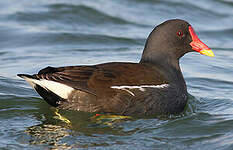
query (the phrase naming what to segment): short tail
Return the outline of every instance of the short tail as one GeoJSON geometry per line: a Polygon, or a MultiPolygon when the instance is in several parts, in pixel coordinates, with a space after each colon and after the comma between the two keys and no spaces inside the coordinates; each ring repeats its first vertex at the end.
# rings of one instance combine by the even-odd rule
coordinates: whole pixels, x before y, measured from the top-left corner
{"type": "Polygon", "coordinates": [[[17,74],[17,76],[18,76],[25,79],[25,78],[29,78],[36,79],[34,76],[26,74],[17,74]]]}
{"type": "Polygon", "coordinates": [[[44,84],[40,84],[41,80],[36,77],[32,75],[24,74],[18,74],[16,75],[26,80],[37,92],[46,102],[52,106],[56,107],[59,106],[59,102],[61,101],[65,101],[65,99],[64,99],[53,92],[44,86],[42,85],[44,84]]]}

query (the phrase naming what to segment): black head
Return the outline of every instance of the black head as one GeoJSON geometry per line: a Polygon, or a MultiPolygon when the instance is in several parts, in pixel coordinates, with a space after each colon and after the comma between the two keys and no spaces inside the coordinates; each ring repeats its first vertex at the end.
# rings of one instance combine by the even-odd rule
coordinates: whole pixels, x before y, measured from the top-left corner
{"type": "Polygon", "coordinates": [[[146,42],[142,57],[141,62],[150,62],[165,60],[177,60],[185,54],[189,52],[196,51],[209,56],[212,51],[202,42],[199,39],[195,33],[193,29],[189,23],[183,20],[177,19],[172,19],[174,20],[169,20],[164,22],[156,27],[154,29],[150,34],[146,42]],[[208,50],[208,54],[206,54],[207,49],[208,50]]]}

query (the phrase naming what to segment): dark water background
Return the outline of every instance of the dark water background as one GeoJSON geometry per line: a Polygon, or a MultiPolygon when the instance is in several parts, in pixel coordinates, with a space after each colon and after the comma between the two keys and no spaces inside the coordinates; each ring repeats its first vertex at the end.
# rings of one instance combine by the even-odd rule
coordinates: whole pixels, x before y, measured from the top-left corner
{"type": "Polygon", "coordinates": [[[179,0],[49,0],[9,0],[0,2],[0,3],[0,149],[103,149],[127,149],[131,150],[154,149],[219,149],[233,149],[233,21],[233,0],[197,0],[193,1],[179,0]],[[84,64],[93,64],[111,61],[126,61],[135,62],[139,61],[145,40],[155,25],[172,18],[179,18],[184,19],[191,23],[202,40],[212,49],[217,57],[211,58],[194,53],[189,54],[181,59],[181,65],[190,95],[189,102],[189,107],[183,115],[164,118],[134,119],[112,122],[111,124],[91,119],[92,114],[68,111],[58,111],[62,115],[72,122],[67,123],[56,115],[56,110],[47,105],[31,88],[26,82],[16,77],[16,73],[34,73],[47,66],[58,66],[84,64]]]}

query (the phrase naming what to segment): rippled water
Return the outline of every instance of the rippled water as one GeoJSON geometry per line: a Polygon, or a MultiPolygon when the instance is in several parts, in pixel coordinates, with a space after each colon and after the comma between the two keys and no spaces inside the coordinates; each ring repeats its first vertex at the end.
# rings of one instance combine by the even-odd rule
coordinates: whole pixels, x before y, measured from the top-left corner
{"type": "Polygon", "coordinates": [[[25,0],[9,0],[0,2],[0,114],[0,149],[125,149],[233,149],[233,69],[232,65],[233,59],[233,0],[197,0],[193,1],[171,0],[107,0],[85,0],[81,1],[71,0],[39,0],[35,1],[25,0]],[[84,64],[93,64],[111,61],[128,61],[135,62],[139,61],[145,40],[155,25],[172,18],[179,18],[184,19],[191,23],[198,33],[199,37],[214,50],[216,57],[212,58],[193,53],[187,55],[180,61],[190,95],[188,108],[183,115],[161,118],[135,118],[123,120],[117,120],[93,118],[93,114],[70,111],[58,111],[62,116],[69,119],[71,123],[66,122],[66,119],[59,119],[59,114],[38,96],[26,82],[16,77],[16,73],[34,73],[47,66],[58,66],[84,64]]]}

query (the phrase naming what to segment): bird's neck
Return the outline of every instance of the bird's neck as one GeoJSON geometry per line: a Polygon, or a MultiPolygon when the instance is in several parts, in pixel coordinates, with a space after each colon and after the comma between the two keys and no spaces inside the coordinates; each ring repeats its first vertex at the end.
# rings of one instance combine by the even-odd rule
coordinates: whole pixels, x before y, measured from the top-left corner
{"type": "Polygon", "coordinates": [[[149,64],[153,67],[154,67],[171,83],[177,84],[181,84],[186,87],[186,85],[180,68],[179,63],[179,58],[175,58],[174,55],[165,54],[155,55],[145,55],[145,52],[142,56],[140,63],[142,64],[144,63],[149,64]]]}

